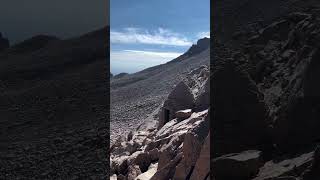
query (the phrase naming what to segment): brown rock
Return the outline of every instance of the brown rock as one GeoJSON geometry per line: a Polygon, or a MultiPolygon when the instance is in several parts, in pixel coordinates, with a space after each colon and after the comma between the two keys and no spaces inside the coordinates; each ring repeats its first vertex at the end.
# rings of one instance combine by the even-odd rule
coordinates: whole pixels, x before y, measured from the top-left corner
{"type": "Polygon", "coordinates": [[[202,180],[206,178],[206,177],[210,178],[210,133],[209,133],[203,145],[199,156],[195,165],[195,167],[192,173],[190,180],[202,180]]]}
{"type": "Polygon", "coordinates": [[[174,153],[172,149],[170,148],[165,149],[164,151],[160,152],[158,164],[158,169],[161,169],[167,165],[171,160],[174,156],[174,153]]]}
{"type": "Polygon", "coordinates": [[[180,153],[172,160],[162,168],[160,170],[158,167],[158,171],[155,174],[151,179],[152,180],[165,180],[172,179],[173,175],[174,175],[177,164],[181,161],[182,157],[182,154],[180,153]]]}
{"type": "Polygon", "coordinates": [[[174,179],[186,179],[190,172],[194,166],[199,155],[201,148],[201,141],[200,143],[196,135],[191,133],[189,133],[185,135],[185,136],[183,144],[183,157],[176,169],[175,176],[174,174],[174,179]]]}

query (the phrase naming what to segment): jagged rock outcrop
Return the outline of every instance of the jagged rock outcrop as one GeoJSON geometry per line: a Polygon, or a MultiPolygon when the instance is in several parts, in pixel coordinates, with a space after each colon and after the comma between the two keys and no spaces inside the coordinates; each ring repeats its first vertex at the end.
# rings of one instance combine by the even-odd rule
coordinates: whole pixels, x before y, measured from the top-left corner
{"type": "Polygon", "coordinates": [[[206,38],[199,39],[196,44],[193,44],[187,51],[187,52],[180,56],[176,59],[168,63],[176,62],[182,60],[186,58],[191,57],[200,53],[210,48],[210,38],[204,37],[206,38]]]}
{"type": "Polygon", "coordinates": [[[1,31],[0,34],[0,52],[8,48],[9,48],[10,44],[9,45],[9,40],[3,37],[1,31]]]}

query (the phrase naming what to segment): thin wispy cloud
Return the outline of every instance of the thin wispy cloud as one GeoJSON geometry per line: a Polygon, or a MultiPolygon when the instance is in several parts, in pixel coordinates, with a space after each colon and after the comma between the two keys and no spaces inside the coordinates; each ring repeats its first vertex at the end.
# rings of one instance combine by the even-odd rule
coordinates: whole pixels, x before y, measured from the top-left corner
{"type": "Polygon", "coordinates": [[[181,55],[183,53],[177,52],[165,52],[151,51],[129,50],[122,50],[120,51],[111,51],[110,53],[111,67],[113,69],[113,73],[120,73],[120,71],[124,71],[130,73],[142,70],[146,68],[165,63],[181,55]]]}
{"type": "Polygon", "coordinates": [[[150,51],[130,50],[122,50],[120,51],[111,51],[110,55],[110,59],[113,61],[132,61],[132,63],[135,63],[141,61],[156,62],[161,61],[166,61],[171,60],[181,55],[183,53],[175,52],[162,52],[150,51]]]}
{"type": "Polygon", "coordinates": [[[111,43],[128,44],[149,44],[160,45],[181,46],[188,46],[192,45],[192,41],[182,35],[178,33],[172,32],[171,30],[160,28],[154,31],[152,31],[136,28],[126,28],[121,31],[119,31],[111,30],[110,35],[110,37],[111,43]]]}
{"type": "Polygon", "coordinates": [[[197,38],[202,38],[207,37],[205,38],[210,38],[210,32],[200,32],[197,34],[197,38]]]}

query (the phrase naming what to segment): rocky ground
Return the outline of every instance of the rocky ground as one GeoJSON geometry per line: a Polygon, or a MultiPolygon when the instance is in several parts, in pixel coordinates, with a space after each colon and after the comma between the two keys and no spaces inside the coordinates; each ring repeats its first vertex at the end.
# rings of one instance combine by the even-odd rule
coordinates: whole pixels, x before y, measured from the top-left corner
{"type": "Polygon", "coordinates": [[[204,65],[194,69],[185,76],[184,80],[177,84],[164,101],[154,113],[150,114],[138,128],[132,131],[124,138],[119,137],[111,146],[110,166],[112,175],[110,179],[146,180],[151,179],[157,180],[178,179],[209,179],[210,165],[209,156],[210,158],[210,140],[209,123],[210,119],[209,108],[210,85],[209,76],[209,67],[204,65]]]}
{"type": "MultiPolygon", "coordinates": [[[[319,150],[318,146],[320,135],[318,130],[320,126],[319,121],[320,117],[319,80],[319,48],[318,43],[320,27],[320,3],[313,1],[286,1],[293,6],[284,6],[287,10],[268,18],[255,30],[250,30],[250,27],[242,29],[241,33],[233,28],[234,36],[228,40],[219,37],[218,33],[213,51],[212,76],[212,87],[211,102],[214,110],[212,116],[213,138],[211,138],[212,152],[211,161],[212,169],[211,174],[213,179],[222,180],[242,179],[267,180],[275,179],[310,180],[320,179],[319,158],[319,150]]],[[[248,20],[246,25],[251,26],[248,20]]],[[[253,5],[248,1],[249,5],[253,5]]]]}
{"type": "Polygon", "coordinates": [[[159,107],[169,93],[173,90],[174,86],[184,79],[191,70],[200,66],[209,64],[209,39],[202,39],[197,42],[197,45],[193,45],[185,54],[180,57],[165,64],[160,65],[143,70],[143,71],[132,74],[122,74],[119,76],[114,76],[111,80],[110,85],[111,105],[110,109],[111,117],[111,141],[114,141],[120,135],[128,134],[130,131],[134,130],[152,113],[159,107]]]}
{"type": "Polygon", "coordinates": [[[109,70],[106,64],[106,49],[108,48],[107,37],[108,27],[71,39],[63,40],[51,36],[39,35],[12,46],[2,49],[0,53],[0,125],[0,179],[104,179],[108,177],[107,172],[109,163],[107,149],[109,145],[108,124],[108,109],[107,105],[108,99],[108,94],[106,81],[109,70]]]}

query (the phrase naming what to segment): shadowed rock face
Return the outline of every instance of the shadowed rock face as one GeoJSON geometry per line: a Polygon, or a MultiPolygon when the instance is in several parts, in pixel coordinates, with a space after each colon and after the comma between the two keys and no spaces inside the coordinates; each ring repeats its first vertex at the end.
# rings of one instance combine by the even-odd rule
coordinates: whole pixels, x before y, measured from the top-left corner
{"type": "MultiPolygon", "coordinates": [[[[262,180],[273,179],[301,179],[306,180],[319,179],[318,154],[319,149],[316,148],[320,138],[319,130],[320,108],[318,79],[319,75],[319,42],[320,20],[320,3],[312,0],[299,1],[287,1],[290,6],[283,6],[286,10],[279,13],[275,12],[270,17],[263,9],[260,15],[267,15],[256,28],[256,31],[251,31],[252,25],[250,20],[257,17],[243,17],[249,14],[255,14],[260,7],[266,8],[278,3],[273,1],[258,2],[265,5],[260,5],[256,10],[252,10],[257,2],[246,1],[246,6],[241,7],[238,12],[225,11],[221,12],[220,19],[224,13],[231,15],[226,17],[227,19],[238,13],[244,15],[239,16],[240,24],[231,24],[234,22],[226,22],[226,26],[219,26],[226,30],[222,36],[216,35],[220,41],[215,45],[212,84],[213,120],[214,131],[212,140],[215,155],[221,158],[232,156],[230,149],[241,154],[241,150],[248,149],[260,150],[263,157],[259,166],[258,172],[248,173],[251,177],[246,179],[262,180]],[[263,143],[273,145],[260,148],[263,143]],[[233,39],[231,32],[235,32],[237,38],[233,39]],[[240,27],[238,33],[235,27],[240,27]],[[242,128],[248,125],[252,128],[242,128]],[[248,12],[242,10],[247,8],[248,12]],[[246,111],[247,107],[251,111],[246,111]],[[262,137],[259,141],[257,137],[262,137]]],[[[240,165],[237,173],[246,173],[248,166],[244,164],[232,163],[231,167],[240,165]]],[[[221,180],[229,179],[229,171],[219,177],[212,172],[214,177],[221,180]]],[[[234,8],[235,1],[230,0],[231,4],[224,4],[220,0],[221,5],[231,6],[225,9],[234,8]]],[[[225,22],[217,19],[216,24],[225,22]]],[[[224,169],[222,164],[216,164],[220,168],[224,169]]],[[[244,2],[238,2],[239,6],[244,2]]],[[[220,29],[214,29],[218,33],[220,29]]]]}
{"type": "Polygon", "coordinates": [[[0,52],[8,48],[9,48],[10,44],[9,45],[9,40],[3,37],[2,38],[2,34],[0,31],[0,52]]]}
{"type": "Polygon", "coordinates": [[[267,116],[267,111],[263,102],[261,102],[261,95],[254,82],[250,79],[249,75],[234,64],[233,59],[230,59],[216,67],[216,70],[213,74],[213,96],[214,96],[212,104],[214,109],[213,120],[214,138],[213,145],[215,154],[222,154],[241,151],[251,149],[255,149],[264,144],[264,137],[266,133],[267,124],[266,120],[267,116]]]}

